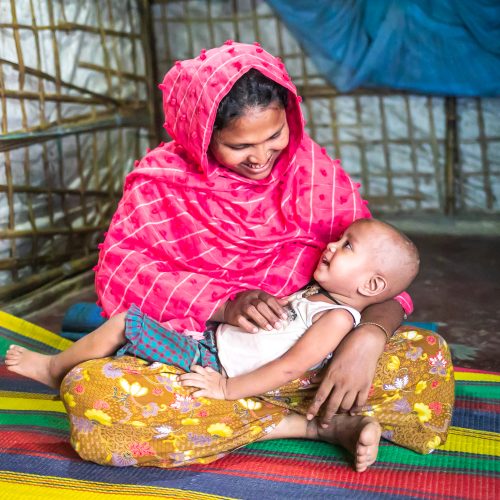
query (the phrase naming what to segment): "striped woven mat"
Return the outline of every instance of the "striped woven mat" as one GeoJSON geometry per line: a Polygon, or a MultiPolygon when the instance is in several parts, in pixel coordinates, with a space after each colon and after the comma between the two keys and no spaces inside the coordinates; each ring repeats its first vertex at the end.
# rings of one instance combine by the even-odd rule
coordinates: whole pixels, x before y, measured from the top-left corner
{"type": "MultiPolygon", "coordinates": [[[[377,463],[361,475],[352,471],[344,451],[328,444],[296,440],[279,440],[249,445],[209,465],[187,467],[171,470],[151,468],[120,468],[106,467],[82,461],[68,443],[68,425],[63,406],[54,392],[37,383],[11,374],[0,362],[0,499],[11,499],[92,500],[105,498],[178,499],[195,500],[200,499],[239,498],[246,499],[315,498],[322,499],[331,497],[365,499],[415,498],[488,500],[500,497],[500,427],[499,423],[500,374],[460,369],[456,369],[457,397],[452,429],[447,444],[430,455],[423,456],[383,441],[377,463]]],[[[7,346],[14,342],[42,352],[55,352],[71,345],[69,341],[32,324],[0,312],[0,357],[4,356],[7,346]]]]}

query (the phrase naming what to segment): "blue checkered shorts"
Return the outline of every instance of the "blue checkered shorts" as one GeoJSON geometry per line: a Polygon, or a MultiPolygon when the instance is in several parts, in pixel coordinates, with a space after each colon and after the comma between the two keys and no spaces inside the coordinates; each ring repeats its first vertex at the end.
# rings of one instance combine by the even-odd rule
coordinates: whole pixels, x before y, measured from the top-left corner
{"type": "Polygon", "coordinates": [[[180,334],[175,331],[166,329],[160,324],[141,312],[137,306],[133,305],[128,310],[125,321],[125,336],[128,342],[115,354],[119,356],[129,354],[151,362],[156,361],[169,365],[173,365],[190,372],[190,367],[194,364],[212,368],[221,373],[221,366],[218,359],[217,352],[213,330],[207,330],[204,334],[204,340],[196,340],[191,337],[180,334]]]}

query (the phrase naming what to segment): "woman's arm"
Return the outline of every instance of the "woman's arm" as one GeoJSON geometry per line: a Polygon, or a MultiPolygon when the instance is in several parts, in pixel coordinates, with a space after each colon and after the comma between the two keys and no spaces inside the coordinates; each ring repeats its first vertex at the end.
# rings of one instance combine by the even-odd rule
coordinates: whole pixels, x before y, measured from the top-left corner
{"type": "Polygon", "coordinates": [[[327,425],[339,410],[348,411],[355,407],[360,407],[365,405],[375,372],[378,360],[384,349],[387,339],[383,329],[372,324],[362,323],[377,323],[387,330],[391,334],[398,328],[403,319],[403,309],[397,301],[391,299],[383,303],[373,305],[367,308],[363,312],[360,325],[345,337],[336,351],[334,357],[327,368],[313,402],[308,411],[308,418],[312,419],[322,409],[320,420],[322,425],[327,425]]]}
{"type": "Polygon", "coordinates": [[[197,387],[201,389],[192,394],[196,397],[207,397],[217,399],[234,400],[258,395],[278,388],[285,384],[294,380],[322,361],[337,347],[339,343],[351,329],[353,320],[351,314],[343,309],[336,309],[324,313],[287,352],[277,359],[249,373],[235,377],[227,378],[211,369],[198,366],[192,368],[191,372],[180,376],[183,385],[197,387]]]}

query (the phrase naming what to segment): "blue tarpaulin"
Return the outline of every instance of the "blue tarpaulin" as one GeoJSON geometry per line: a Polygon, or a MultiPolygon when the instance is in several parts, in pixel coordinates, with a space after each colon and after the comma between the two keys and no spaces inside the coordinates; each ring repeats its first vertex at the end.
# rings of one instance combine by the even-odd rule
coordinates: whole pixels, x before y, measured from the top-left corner
{"type": "Polygon", "coordinates": [[[268,0],[268,2],[301,44],[324,76],[340,91],[350,91],[358,87],[386,87],[417,92],[469,96],[500,96],[500,0],[316,0],[309,2],[297,0],[268,0]]]}

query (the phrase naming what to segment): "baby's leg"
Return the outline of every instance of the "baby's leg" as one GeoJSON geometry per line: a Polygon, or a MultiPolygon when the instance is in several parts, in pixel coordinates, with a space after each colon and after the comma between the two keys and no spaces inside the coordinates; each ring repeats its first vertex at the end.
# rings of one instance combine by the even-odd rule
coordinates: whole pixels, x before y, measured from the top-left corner
{"type": "Polygon", "coordinates": [[[300,438],[324,441],[342,446],[354,456],[354,464],[356,471],[363,472],[376,461],[381,434],[381,427],[374,418],[344,414],[336,415],[328,428],[324,429],[317,424],[317,418],[309,422],[305,416],[290,412],[280,423],[275,430],[261,440],[289,438],[300,438]]]}
{"type": "Polygon", "coordinates": [[[84,361],[108,356],[114,353],[119,347],[125,343],[125,312],[113,317],[97,329],[82,338],[73,344],[67,349],[55,355],[46,355],[28,350],[21,346],[11,345],[7,352],[5,362],[7,369],[38,381],[54,388],[58,388],[62,379],[71,368],[84,361]]]}

